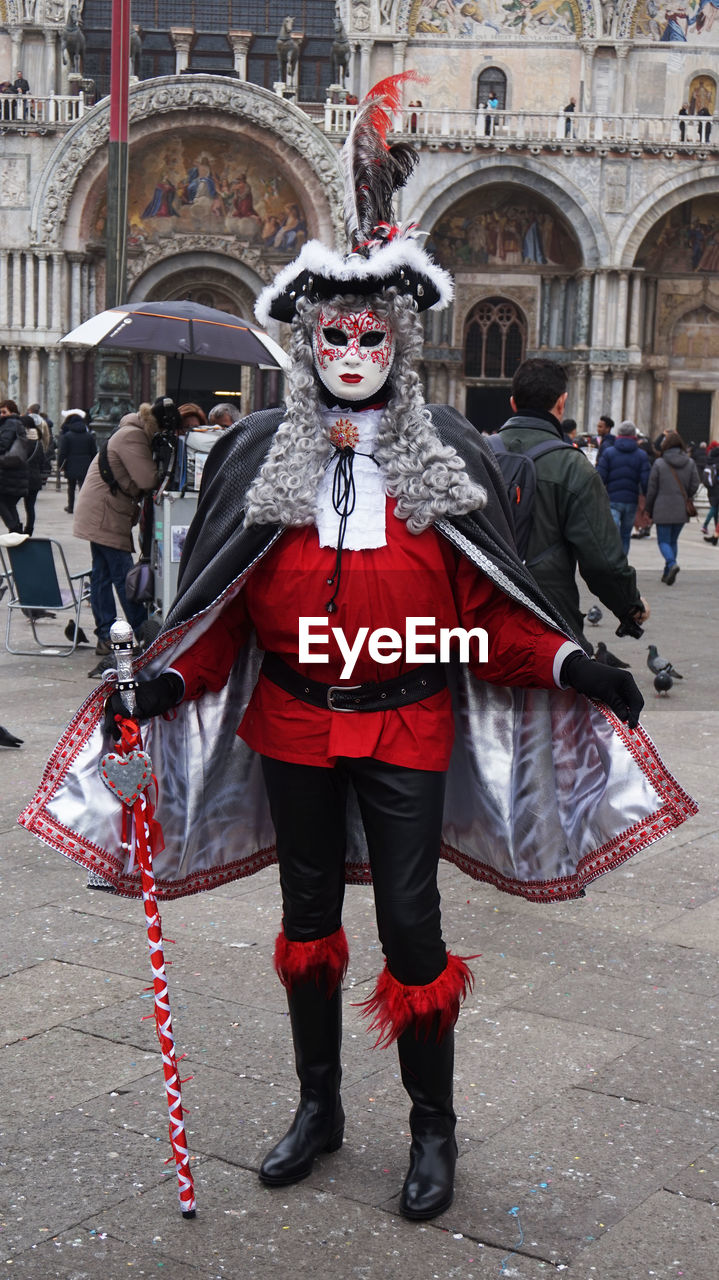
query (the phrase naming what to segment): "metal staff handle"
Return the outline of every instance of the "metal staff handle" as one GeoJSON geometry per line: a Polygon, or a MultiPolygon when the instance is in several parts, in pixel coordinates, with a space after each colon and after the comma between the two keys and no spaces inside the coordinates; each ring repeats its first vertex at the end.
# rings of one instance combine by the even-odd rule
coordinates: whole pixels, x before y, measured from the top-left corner
{"type": "Polygon", "coordinates": [[[134,638],[131,626],[125,620],[117,619],[110,628],[110,641],[114,656],[117,670],[117,685],[123,701],[131,716],[135,714],[136,704],[135,692],[136,684],[134,676],[132,655],[134,646],[134,638]]]}

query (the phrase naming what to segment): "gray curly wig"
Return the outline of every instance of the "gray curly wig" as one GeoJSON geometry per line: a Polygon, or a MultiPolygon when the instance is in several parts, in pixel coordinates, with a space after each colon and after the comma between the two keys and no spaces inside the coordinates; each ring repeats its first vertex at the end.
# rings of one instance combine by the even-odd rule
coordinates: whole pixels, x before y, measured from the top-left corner
{"type": "Polygon", "coordinates": [[[421,532],[442,516],[463,514],[486,505],[486,490],[470,481],[462,459],[452,447],[441,444],[424,402],[415,365],[422,349],[422,328],[412,298],[391,287],[386,293],[364,297],[341,295],[322,305],[301,298],[292,325],[291,368],[287,376],[287,416],[278,428],[264,462],[247,493],[245,525],[272,523],[287,527],[314,524],[318,484],[333,449],[320,402],[314,370],[312,334],[321,309],[348,312],[369,308],[391,328],[395,337],[395,356],[388,385],[391,393],[377,433],[374,455],[382,469],[388,494],[397,498],[395,513],[413,533],[421,532]]]}

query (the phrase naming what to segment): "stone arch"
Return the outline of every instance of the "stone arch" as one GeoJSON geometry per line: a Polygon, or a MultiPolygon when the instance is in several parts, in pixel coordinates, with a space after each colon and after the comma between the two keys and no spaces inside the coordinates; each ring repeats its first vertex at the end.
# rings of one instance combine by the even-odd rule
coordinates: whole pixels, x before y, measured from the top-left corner
{"type": "Polygon", "coordinates": [[[501,58],[493,58],[488,56],[483,63],[476,67],[472,75],[472,91],[471,102],[476,109],[479,93],[479,82],[481,77],[491,70],[496,69],[504,77],[505,97],[504,105],[500,102],[500,110],[511,110],[513,83],[513,75],[510,67],[502,62],[501,58]]]}
{"type": "Polygon", "coordinates": [[[632,269],[637,253],[647,234],[663,215],[689,200],[704,195],[719,195],[719,162],[710,164],[702,164],[701,175],[689,180],[672,179],[646,197],[637,207],[632,217],[628,219],[621,231],[616,246],[616,260],[618,268],[632,269]]]}
{"type": "Polygon", "coordinates": [[[713,84],[714,88],[713,101],[711,97],[708,102],[702,102],[700,97],[698,106],[706,105],[713,115],[716,108],[717,96],[719,89],[719,77],[716,67],[695,67],[687,71],[685,78],[685,99],[692,105],[690,101],[690,92],[691,86],[702,78],[710,80],[713,84]]]}
{"type": "Polygon", "coordinates": [[[680,359],[685,361],[684,368],[692,369],[705,368],[704,362],[708,362],[706,367],[714,374],[719,356],[719,298],[696,299],[689,305],[682,309],[681,314],[675,316],[666,337],[668,355],[675,360],[680,359]],[[702,329],[706,342],[704,351],[691,350],[690,323],[694,317],[695,323],[703,319],[702,329]],[[681,329],[687,332],[687,350],[681,350],[679,339],[681,329]]]}
{"type": "Polygon", "coordinates": [[[142,268],[132,282],[128,292],[128,302],[138,302],[148,300],[170,300],[196,278],[199,288],[203,277],[209,288],[221,289],[224,276],[224,292],[228,299],[236,297],[240,304],[229,308],[239,314],[252,315],[254,301],[264,283],[262,275],[242,260],[228,257],[225,248],[219,245],[213,249],[207,244],[195,247],[183,246],[183,251],[178,253],[169,248],[167,252],[142,268]]]}
{"type": "Polygon", "coordinates": [[[469,305],[465,304],[460,323],[465,378],[497,378],[508,381],[524,357],[529,341],[529,320],[524,304],[511,296],[512,290],[498,283],[493,288],[489,286],[480,290],[480,295],[469,305]],[[468,367],[468,331],[471,325],[483,330],[481,369],[468,367]],[[491,331],[494,327],[498,329],[501,341],[499,356],[499,370],[487,369],[491,331]],[[519,336],[519,349],[510,353],[508,346],[510,340],[515,348],[517,336],[519,336]],[[487,308],[487,316],[481,316],[482,304],[487,308]]]}
{"type": "MultiPolygon", "coordinates": [[[[272,152],[278,163],[291,172],[307,194],[314,215],[311,233],[328,242],[342,243],[342,184],[336,151],[300,109],[257,86],[211,76],[175,77],[140,82],[130,92],[130,146],[157,131],[159,121],[164,131],[170,125],[192,129],[208,123],[219,131],[236,131],[239,123],[247,137],[272,152]]],[[[109,99],[105,98],[70,129],[51,156],[37,186],[30,219],[32,240],[47,247],[71,249],[78,247],[81,213],[91,188],[103,179],[109,135],[109,99]]]]}
{"type": "Polygon", "coordinates": [[[540,166],[529,160],[524,160],[521,165],[512,161],[498,162],[496,157],[483,157],[473,159],[457,169],[448,187],[430,183],[428,174],[422,190],[422,196],[408,209],[403,209],[403,219],[417,223],[428,232],[448,210],[464,196],[490,185],[506,183],[531,191],[545,198],[559,210],[572,230],[578,243],[583,267],[593,269],[610,258],[610,245],[604,225],[597,222],[595,207],[590,195],[585,194],[564,178],[549,178],[540,166]],[[426,205],[422,199],[427,191],[432,194],[426,205]]]}
{"type": "Polygon", "coordinates": [[[710,296],[708,292],[708,281],[707,286],[701,293],[691,295],[678,301],[662,315],[656,338],[656,354],[671,357],[673,339],[678,326],[695,312],[706,310],[714,315],[719,326],[719,296],[710,296]]]}

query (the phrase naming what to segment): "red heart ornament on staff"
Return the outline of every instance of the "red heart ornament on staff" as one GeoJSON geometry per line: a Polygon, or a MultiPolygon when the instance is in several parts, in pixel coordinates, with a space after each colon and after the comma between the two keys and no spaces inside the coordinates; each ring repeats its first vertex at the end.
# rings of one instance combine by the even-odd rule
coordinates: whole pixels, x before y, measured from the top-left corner
{"type": "Polygon", "coordinates": [[[99,770],[100,776],[107,787],[123,803],[130,808],[150,783],[152,776],[152,763],[149,755],[145,751],[133,750],[124,755],[111,752],[101,758],[99,770]]]}

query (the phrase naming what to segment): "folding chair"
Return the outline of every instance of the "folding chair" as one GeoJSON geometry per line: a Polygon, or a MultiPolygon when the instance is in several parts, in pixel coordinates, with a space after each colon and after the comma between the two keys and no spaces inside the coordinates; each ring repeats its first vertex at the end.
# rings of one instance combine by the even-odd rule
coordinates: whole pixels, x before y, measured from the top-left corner
{"type": "Polygon", "coordinates": [[[10,598],[7,602],[7,619],[5,641],[6,650],[12,654],[33,655],[39,651],[45,655],[68,656],[76,649],[80,632],[80,616],[82,604],[90,598],[90,569],[74,574],[70,573],[62,546],[57,540],[46,538],[20,538],[12,535],[0,535],[0,579],[9,585],[10,598]],[[19,610],[29,621],[36,647],[28,649],[11,647],[11,630],[14,616],[19,610]],[[47,641],[38,634],[38,625],[68,612],[72,615],[61,641],[47,641]]]}

